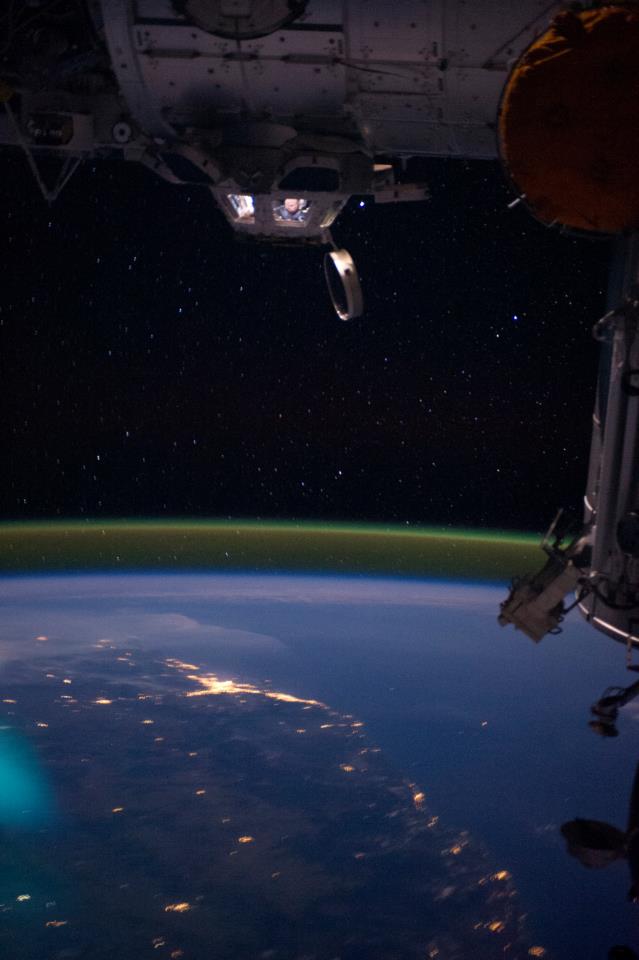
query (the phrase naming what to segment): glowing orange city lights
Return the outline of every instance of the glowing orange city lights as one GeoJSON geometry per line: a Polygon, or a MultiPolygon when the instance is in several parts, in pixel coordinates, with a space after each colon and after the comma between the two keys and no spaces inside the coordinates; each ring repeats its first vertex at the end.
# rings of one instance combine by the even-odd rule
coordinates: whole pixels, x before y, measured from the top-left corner
{"type": "MultiPolygon", "coordinates": [[[[199,690],[188,691],[184,696],[231,695],[235,694],[250,695],[261,695],[274,700],[289,703],[296,703],[310,706],[325,707],[325,704],[315,700],[300,698],[290,694],[260,688],[248,683],[239,683],[233,680],[221,680],[214,674],[198,675],[188,674],[187,679],[194,681],[203,688],[199,690]]],[[[184,671],[189,670],[198,670],[199,667],[171,658],[164,661],[167,666],[184,671]]]]}

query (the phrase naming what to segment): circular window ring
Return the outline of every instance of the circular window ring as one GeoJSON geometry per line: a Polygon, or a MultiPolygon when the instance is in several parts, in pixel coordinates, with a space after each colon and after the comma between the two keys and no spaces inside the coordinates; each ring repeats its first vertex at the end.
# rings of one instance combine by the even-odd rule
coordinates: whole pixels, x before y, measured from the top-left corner
{"type": "Polygon", "coordinates": [[[329,294],[336,313],[341,320],[346,321],[359,317],[363,311],[363,300],[359,278],[355,264],[349,252],[344,249],[328,251],[324,257],[324,270],[329,294]]]}
{"type": "Polygon", "coordinates": [[[180,14],[185,16],[195,25],[206,32],[225,39],[240,41],[253,39],[269,35],[275,31],[286,27],[304,13],[308,0],[252,0],[248,3],[237,3],[238,12],[233,16],[232,9],[233,5],[226,0],[173,0],[173,7],[180,14]]]}

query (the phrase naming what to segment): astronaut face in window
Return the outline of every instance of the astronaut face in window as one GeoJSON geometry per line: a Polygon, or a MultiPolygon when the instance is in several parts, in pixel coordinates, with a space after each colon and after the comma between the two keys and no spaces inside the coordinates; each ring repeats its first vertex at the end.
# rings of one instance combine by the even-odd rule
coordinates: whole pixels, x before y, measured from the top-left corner
{"type": "Polygon", "coordinates": [[[281,203],[274,205],[273,209],[275,221],[283,221],[304,222],[307,220],[310,210],[311,205],[302,198],[293,198],[289,197],[284,199],[281,203]]]}

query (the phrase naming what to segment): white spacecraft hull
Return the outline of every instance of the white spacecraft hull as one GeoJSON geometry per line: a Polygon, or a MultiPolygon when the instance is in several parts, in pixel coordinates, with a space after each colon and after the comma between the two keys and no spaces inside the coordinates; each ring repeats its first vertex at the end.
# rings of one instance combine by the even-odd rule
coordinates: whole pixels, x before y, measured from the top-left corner
{"type": "Polygon", "coordinates": [[[592,552],[586,584],[589,588],[578,606],[592,624],[614,638],[628,644],[639,644],[639,234],[619,241],[611,272],[609,296],[610,313],[596,326],[595,331],[602,344],[600,371],[594,415],[590,461],[585,501],[584,524],[589,533],[592,552]]]}
{"type": "MultiPolygon", "coordinates": [[[[169,0],[93,0],[89,5],[98,33],[107,47],[118,90],[98,96],[74,94],[67,83],[51,89],[23,93],[22,120],[35,110],[65,109],[87,121],[71,142],[57,148],[80,155],[100,154],[109,148],[135,160],[145,138],[175,138],[191,127],[216,127],[237,120],[257,118],[308,130],[334,131],[356,137],[367,151],[392,157],[417,155],[492,158],[496,156],[496,120],[500,97],[511,65],[562,5],[530,0],[520,2],[473,0],[397,0],[392,4],[382,0],[310,0],[300,18],[266,35],[246,40],[217,36],[198,27],[169,0]],[[113,132],[118,120],[128,123],[132,136],[123,143],[122,127],[113,132]]],[[[0,143],[16,143],[15,128],[6,117],[0,117],[0,143]]]]}

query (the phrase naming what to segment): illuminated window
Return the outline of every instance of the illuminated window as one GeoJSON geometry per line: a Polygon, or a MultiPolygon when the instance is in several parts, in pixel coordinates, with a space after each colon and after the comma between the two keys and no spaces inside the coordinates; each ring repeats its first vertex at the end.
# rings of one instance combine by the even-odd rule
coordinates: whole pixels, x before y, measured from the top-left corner
{"type": "Polygon", "coordinates": [[[248,222],[253,222],[255,213],[254,200],[253,195],[230,194],[227,197],[235,214],[237,220],[248,222]]]}
{"type": "Polygon", "coordinates": [[[287,197],[273,203],[273,215],[276,222],[281,223],[303,223],[307,222],[310,212],[312,203],[302,198],[287,197]]]}

